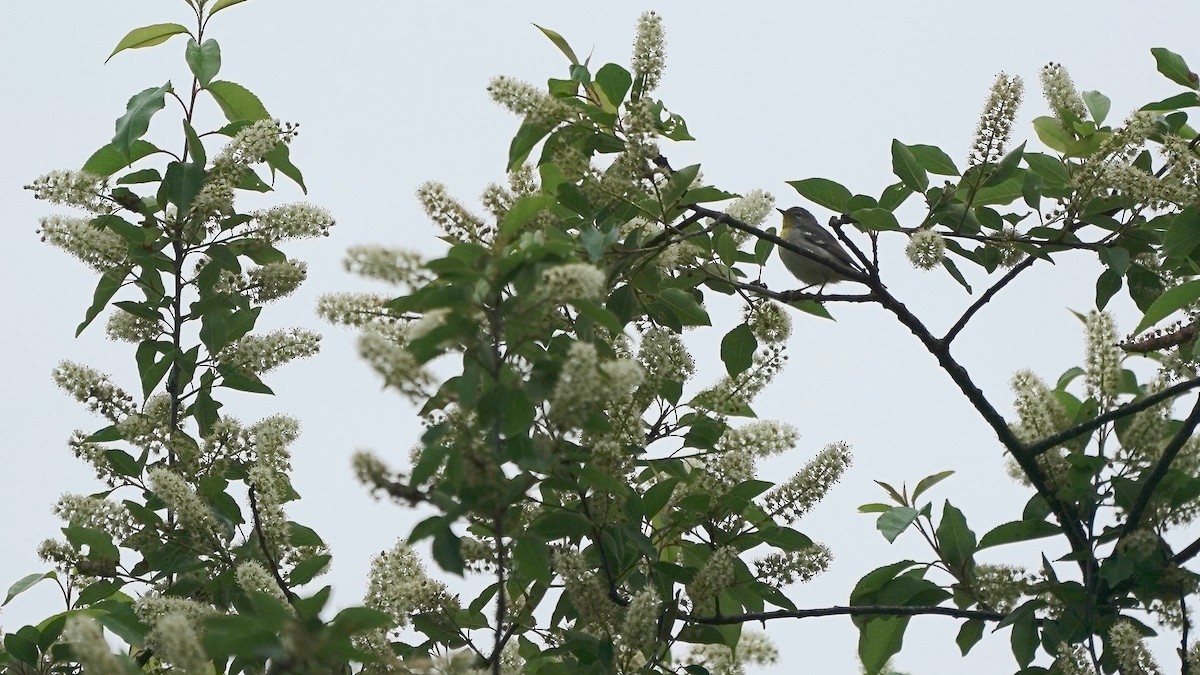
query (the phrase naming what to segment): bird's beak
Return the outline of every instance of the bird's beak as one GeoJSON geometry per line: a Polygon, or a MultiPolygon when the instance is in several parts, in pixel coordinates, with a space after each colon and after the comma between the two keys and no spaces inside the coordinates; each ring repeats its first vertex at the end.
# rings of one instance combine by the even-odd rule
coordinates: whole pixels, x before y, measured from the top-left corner
{"type": "Polygon", "coordinates": [[[782,214],[783,214],[787,213],[782,209],[776,208],[776,210],[782,214]]]}

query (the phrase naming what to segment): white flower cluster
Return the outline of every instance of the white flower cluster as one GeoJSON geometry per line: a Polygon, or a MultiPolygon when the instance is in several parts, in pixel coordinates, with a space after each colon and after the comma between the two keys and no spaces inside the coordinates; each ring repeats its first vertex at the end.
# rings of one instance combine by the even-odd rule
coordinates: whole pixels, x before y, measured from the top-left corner
{"type": "Polygon", "coordinates": [[[792,424],[770,420],[758,420],[741,426],[728,428],[718,441],[715,449],[719,452],[726,452],[736,450],[744,450],[756,457],[767,457],[785,452],[794,448],[799,436],[798,430],[792,424]]]}
{"type": "Polygon", "coordinates": [[[334,324],[352,327],[365,327],[375,325],[396,323],[397,317],[386,308],[390,298],[377,294],[365,293],[331,293],[323,295],[318,299],[316,313],[324,320],[334,324]]]}
{"type": "Polygon", "coordinates": [[[128,246],[122,238],[108,229],[100,229],[92,225],[87,219],[58,216],[46,216],[39,220],[40,226],[37,232],[43,241],[73,256],[96,271],[102,273],[119,267],[127,263],[128,256],[128,246]]]}
{"type": "Polygon", "coordinates": [[[137,343],[151,339],[161,334],[162,327],[158,321],[139,316],[118,308],[109,317],[106,324],[106,333],[110,340],[137,343]]]}
{"type": "Polygon", "coordinates": [[[133,518],[125,506],[98,497],[73,494],[64,494],[55,505],[54,513],[72,526],[76,526],[100,531],[108,534],[117,542],[121,542],[134,533],[135,525],[133,518]]]}
{"type": "Polygon", "coordinates": [[[778,651],[763,632],[751,630],[744,630],[736,646],[736,653],[723,644],[712,644],[692,645],[686,663],[703,666],[710,675],[746,675],[745,665],[769,665],[778,662],[778,651]]]}
{"type": "Polygon", "coordinates": [[[194,492],[181,475],[165,467],[159,466],[152,468],[147,472],[151,488],[175,514],[182,525],[200,535],[212,532],[216,524],[213,512],[200,496],[194,492]]]}
{"type": "Polygon", "coordinates": [[[579,623],[595,629],[607,631],[614,627],[619,609],[609,596],[604,582],[585,560],[583,555],[572,549],[556,551],[553,560],[554,571],[563,578],[565,593],[579,616],[579,623]]]}
{"type": "Polygon", "coordinates": [[[792,329],[791,315],[778,303],[768,300],[751,304],[745,308],[744,319],[755,338],[761,342],[772,344],[778,344],[785,343],[791,335],[792,329]]]}
{"type": "Polygon", "coordinates": [[[1032,442],[1051,435],[1065,428],[1067,420],[1065,411],[1061,404],[1045,382],[1030,370],[1022,369],[1012,376],[1010,385],[1016,396],[1014,408],[1019,420],[1018,424],[1012,426],[1013,431],[1022,442],[1032,442]]]}
{"type": "Polygon", "coordinates": [[[109,185],[108,178],[95,175],[84,171],[64,170],[56,170],[40,177],[23,188],[33,192],[35,199],[44,200],[56,204],[80,208],[96,214],[106,214],[112,211],[110,204],[105,199],[109,185]]]}
{"type": "Polygon", "coordinates": [[[686,585],[686,590],[693,607],[693,613],[702,614],[711,614],[715,609],[717,597],[731,586],[735,580],[737,552],[732,546],[722,546],[714,551],[703,565],[696,573],[691,582],[686,585]]]}
{"type": "Polygon", "coordinates": [[[200,634],[197,628],[187,616],[179,612],[172,612],[163,616],[154,624],[153,629],[146,637],[146,648],[153,649],[156,655],[173,666],[172,670],[178,670],[187,674],[210,672],[209,659],[201,643],[200,634]]]}
{"type": "Polygon", "coordinates": [[[548,268],[542,272],[537,292],[539,296],[559,303],[574,300],[599,300],[603,298],[607,289],[605,272],[591,264],[583,263],[569,263],[548,268]]]}
{"type": "Polygon", "coordinates": [[[88,408],[115,423],[137,411],[133,397],[112,383],[108,376],[92,368],[69,361],[63,361],[53,370],[52,377],[56,384],[78,401],[85,404],[88,408]]]}
{"type": "Polygon", "coordinates": [[[218,613],[212,606],[188,598],[164,595],[154,592],[143,595],[134,602],[134,610],[140,620],[150,625],[154,625],[161,619],[170,614],[180,614],[195,624],[202,624],[204,620],[218,613]]]}
{"type": "Polygon", "coordinates": [[[253,301],[260,304],[276,300],[292,294],[307,278],[307,264],[302,261],[290,259],[284,261],[274,262],[253,268],[247,274],[247,285],[253,291],[252,296],[253,301]]]}
{"type": "Polygon", "coordinates": [[[368,577],[368,585],[364,598],[364,605],[387,613],[394,620],[394,628],[404,628],[414,614],[435,612],[445,613],[458,610],[458,599],[449,594],[444,584],[429,578],[422,563],[414,552],[403,542],[398,542],[388,551],[382,552],[372,559],[368,577]]]}
{"type": "MultiPolygon", "coordinates": [[[[775,199],[772,194],[760,189],[753,189],[735,200],[726,208],[725,214],[751,226],[760,226],[773,211],[775,203],[775,199]]],[[[737,238],[744,238],[749,235],[740,231],[733,235],[737,238]]]]}
{"type": "Polygon", "coordinates": [[[104,638],[103,630],[96,620],[88,616],[77,614],[67,618],[62,635],[65,642],[70,645],[73,654],[88,675],[125,675],[126,671],[119,658],[114,654],[104,638]]]}
{"type": "Polygon", "coordinates": [[[243,167],[264,161],[267,155],[281,143],[290,143],[298,133],[296,125],[269,119],[255,121],[238,131],[230,141],[214,160],[214,166],[219,167],[232,165],[243,167]]]}
{"type": "Polygon", "coordinates": [[[1084,377],[1088,395],[1094,398],[1100,403],[1102,411],[1109,409],[1117,397],[1122,377],[1122,353],[1117,344],[1118,340],[1114,320],[1110,314],[1092,309],[1085,318],[1086,332],[1085,348],[1086,359],[1084,377]]]}
{"type": "Polygon", "coordinates": [[[998,162],[1003,156],[1011,135],[1014,120],[1022,100],[1024,87],[1023,80],[1018,76],[1009,76],[1002,72],[997,75],[984,106],[977,127],[968,164],[972,166],[981,164],[998,162]]]}
{"type": "Polygon", "coordinates": [[[637,24],[631,64],[634,74],[643,78],[643,92],[650,92],[657,88],[661,81],[665,66],[665,34],[661,15],[649,10],[640,16],[637,24]]]}
{"type": "Polygon", "coordinates": [[[846,469],[850,466],[852,457],[849,446],[843,442],[829,444],[787,482],[773,489],[764,496],[767,512],[782,517],[788,524],[793,524],[811,510],[841,478],[846,469]]]}
{"type": "Polygon", "coordinates": [[[945,239],[941,234],[930,228],[922,228],[913,233],[906,248],[906,254],[911,264],[915,267],[922,270],[930,270],[940,265],[945,255],[946,245],[945,239]]]}
{"type": "Polygon", "coordinates": [[[1064,642],[1058,645],[1057,655],[1054,661],[1054,668],[1063,675],[1098,675],[1085,648],[1080,644],[1070,645],[1064,642]]]}
{"type": "Polygon", "coordinates": [[[973,589],[988,608],[1005,613],[1011,612],[1024,594],[1030,592],[1032,585],[1032,579],[1023,569],[1010,565],[988,564],[979,564],[974,569],[973,589]]]}
{"type": "Polygon", "coordinates": [[[1115,654],[1119,667],[1119,672],[1123,675],[1162,675],[1162,671],[1159,665],[1143,641],[1143,636],[1133,623],[1127,620],[1118,620],[1109,630],[1109,646],[1115,654]]]}
{"type": "Polygon", "coordinates": [[[417,197],[426,214],[447,236],[460,242],[479,241],[486,241],[490,239],[493,229],[468,210],[459,202],[449,195],[445,185],[434,181],[430,181],[421,185],[417,191],[417,197]]]}
{"type": "Polygon", "coordinates": [[[271,243],[289,239],[312,238],[329,235],[329,230],[337,223],[326,209],[307,203],[292,203],[258,211],[253,214],[257,224],[252,232],[271,243]]]}
{"type": "Polygon", "coordinates": [[[512,112],[536,122],[553,123],[563,119],[570,110],[566,105],[546,92],[531,84],[518,79],[506,76],[497,76],[492,79],[487,88],[489,95],[493,101],[512,112]]]}
{"type": "Polygon", "coordinates": [[[620,638],[624,647],[635,651],[646,652],[653,648],[657,640],[660,609],[660,600],[656,591],[651,585],[634,594],[625,612],[620,638]]]}
{"type": "Polygon", "coordinates": [[[1063,114],[1067,113],[1076,120],[1085,120],[1088,116],[1087,109],[1064,65],[1052,62],[1043,67],[1039,76],[1042,86],[1044,95],[1054,114],[1066,127],[1070,119],[1063,114]]]}
{"type": "Polygon", "coordinates": [[[594,345],[583,342],[574,342],[570,348],[551,397],[551,414],[558,423],[566,427],[578,427],[604,404],[625,397],[644,380],[644,371],[638,363],[630,359],[618,359],[601,362],[594,345]]]}
{"type": "Polygon", "coordinates": [[[797,583],[805,583],[827,570],[832,560],[832,553],[825,545],[815,544],[795,551],[778,552],[770,553],[755,561],[756,575],[759,580],[777,587],[781,587],[797,583]]]}
{"type": "Polygon", "coordinates": [[[695,362],[678,334],[668,329],[660,327],[652,327],[642,335],[638,355],[638,359],[646,374],[647,383],[655,385],[668,381],[686,382],[695,373],[695,362]]]}
{"type": "Polygon", "coordinates": [[[217,358],[221,363],[255,375],[263,374],[293,360],[312,356],[319,351],[320,335],[314,332],[298,328],[276,330],[264,335],[246,335],[222,349],[217,358]]]}
{"type": "Polygon", "coordinates": [[[366,278],[380,280],[396,285],[411,288],[419,287],[435,278],[424,267],[424,260],[418,252],[405,249],[363,245],[349,247],[342,265],[347,272],[366,278]]]}
{"type": "Polygon", "coordinates": [[[372,328],[363,332],[358,341],[359,356],[374,370],[384,378],[385,386],[393,387],[406,396],[419,396],[433,381],[432,376],[427,372],[410,352],[397,342],[394,335],[389,335],[383,331],[372,328]]]}
{"type": "Polygon", "coordinates": [[[267,594],[286,604],[286,597],[268,570],[259,562],[249,559],[238,566],[235,573],[238,586],[246,593],[262,593],[267,594]]]}

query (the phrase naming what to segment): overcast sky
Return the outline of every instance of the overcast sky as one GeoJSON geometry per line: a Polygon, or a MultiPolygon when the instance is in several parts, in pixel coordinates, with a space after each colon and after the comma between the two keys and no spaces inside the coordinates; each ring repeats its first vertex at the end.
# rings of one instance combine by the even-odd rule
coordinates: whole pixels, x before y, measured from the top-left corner
{"type": "MultiPolygon", "coordinates": [[[[341,272],[340,255],[350,245],[375,242],[437,253],[439,244],[412,196],[420,182],[437,178],[471,205],[487,183],[500,180],[517,119],[490,103],[484,89],[492,75],[507,74],[535,82],[567,74],[563,57],[531,24],[553,27],[594,64],[628,62],[635,20],[647,8],[664,14],[668,38],[666,77],[658,93],[672,111],[683,114],[697,142],[666,147],[675,167],[701,162],[706,180],[728,190],[767,189],[785,206],[802,202],[784,181],[822,175],[874,196],[891,183],[890,140],[939,145],[962,167],[988,87],[999,70],[1026,78],[1027,90],[1013,145],[1032,135],[1029,119],[1047,113],[1037,85],[1038,68],[1049,61],[1065,63],[1080,89],[1099,89],[1113,99],[1113,122],[1138,105],[1179,91],[1156,72],[1149,48],[1162,45],[1200,63],[1194,32],[1200,13],[1192,3],[905,2],[901,3],[682,3],[660,6],[630,2],[318,2],[314,0],[252,0],[219,14],[209,28],[223,49],[222,77],[257,92],[273,115],[302,125],[291,157],[306,174],[310,200],[332,210],[339,222],[330,238],[286,249],[309,263],[309,281],[299,294],[265,311],[260,327],[303,326],[325,333],[322,355],[267,376],[279,396],[230,399],[227,411],[248,422],[279,411],[301,418],[305,432],[294,448],[294,483],[303,496],[290,515],[323,535],[333,548],[335,601],[347,605],[359,599],[368,558],[406,534],[417,516],[402,507],[372,501],[353,481],[347,463],[354,449],[371,448],[399,464],[420,432],[415,414],[356,359],[351,335],[319,323],[312,310],[319,293],[370,288],[341,272]]],[[[52,385],[48,374],[65,357],[111,372],[130,391],[138,390],[130,347],[105,342],[102,321],[78,339],[72,338],[96,280],[87,268],[37,241],[37,219],[55,208],[35,201],[20,187],[50,169],[79,167],[91,152],[107,143],[130,95],[170,79],[184,85],[183,39],[103,60],[133,26],[188,19],[183,0],[45,1],[11,4],[0,24],[0,75],[5,101],[0,113],[1,286],[5,288],[1,403],[4,424],[0,588],[43,566],[33,553],[39,541],[59,533],[50,508],[61,491],[92,493],[101,487],[64,446],[71,429],[102,426],[52,385]]],[[[931,557],[912,535],[890,547],[856,506],[883,497],[872,479],[899,483],[951,468],[959,473],[932,494],[963,509],[977,534],[1018,516],[1029,492],[1007,481],[996,439],[911,336],[875,307],[832,307],[837,323],[796,315],[790,365],[756,405],[760,416],[787,420],[803,432],[797,451],[769,467],[772,475],[787,476],[830,441],[853,445],[857,464],[799,529],[832,547],[836,560],[830,573],[789,594],[803,608],[845,603],[853,583],[870,569],[899,559],[931,557]]],[[[1068,310],[1090,309],[1096,268],[1082,255],[1035,267],[991,304],[961,337],[956,351],[987,395],[1007,410],[1010,373],[1027,366],[1051,381],[1081,358],[1080,325],[1068,310]]],[[[988,636],[964,662],[953,643],[958,623],[942,617],[914,618],[896,666],[911,673],[1012,673],[1007,633],[988,636]]],[[[855,673],[856,632],[845,617],[770,624],[783,658],[774,672],[855,673]]],[[[883,272],[890,288],[934,328],[947,326],[972,299],[943,274],[912,272],[898,254],[904,243],[893,238],[883,272]]],[[[49,586],[25,594],[0,615],[7,631],[62,609],[49,586]]],[[[718,374],[717,331],[694,334],[702,378],[718,374]]],[[[169,109],[151,131],[175,138],[177,119],[169,109]]],[[[1112,302],[1125,331],[1135,323],[1123,294],[1112,302]]],[[[772,289],[792,287],[775,261],[766,278],[772,289]]],[[[1037,566],[1038,549],[1011,560],[1037,566]]],[[[280,201],[301,198],[285,185],[280,201]]]]}

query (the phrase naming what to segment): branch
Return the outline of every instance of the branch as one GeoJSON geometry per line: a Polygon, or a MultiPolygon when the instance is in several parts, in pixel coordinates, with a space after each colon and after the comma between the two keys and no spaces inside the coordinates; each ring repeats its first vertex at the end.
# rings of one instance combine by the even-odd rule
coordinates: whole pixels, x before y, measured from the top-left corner
{"type": "Polygon", "coordinates": [[[1129,534],[1138,528],[1141,519],[1157,487],[1165,477],[1173,461],[1200,423],[1200,397],[1198,397],[1193,409],[1164,449],[1152,472],[1147,476],[1129,512],[1124,528],[1124,534],[1129,534]]]}
{"type": "Polygon", "coordinates": [[[987,621],[1001,621],[1008,617],[1006,613],[987,610],[966,610],[944,606],[838,606],[810,609],[766,611],[724,616],[707,617],[691,615],[685,615],[680,618],[693,623],[708,625],[723,625],[788,618],[797,619],[842,615],[857,616],[894,616],[939,615],[967,619],[975,619],[987,621]]]}
{"type": "Polygon", "coordinates": [[[1036,262],[1037,258],[1033,256],[1028,256],[1014,267],[1003,277],[984,292],[976,302],[972,304],[941,339],[942,344],[949,345],[964,328],[972,317],[1001,290],[1011,282],[1022,272],[1036,262]]]}
{"type": "Polygon", "coordinates": [[[290,604],[294,604],[298,597],[289,587],[279,573],[277,561],[273,558],[261,524],[257,502],[256,489],[252,486],[248,492],[252,515],[253,524],[260,548],[269,565],[269,569],[277,585],[284,594],[290,604]]]}
{"type": "Polygon", "coordinates": [[[1027,451],[1035,457],[1054,447],[1066,443],[1081,434],[1092,431],[1108,423],[1142,411],[1164,401],[1187,392],[1200,386],[1200,377],[1182,382],[1156,393],[1122,406],[1027,446],[1027,451]]]}
{"type": "Polygon", "coordinates": [[[868,277],[872,275],[870,271],[865,272],[840,264],[835,264],[834,260],[818,256],[814,253],[804,249],[781,237],[756,227],[747,224],[722,212],[695,205],[688,205],[687,208],[702,216],[711,218],[739,230],[753,235],[758,238],[770,241],[779,247],[835,270],[850,280],[866,283],[868,277]]]}

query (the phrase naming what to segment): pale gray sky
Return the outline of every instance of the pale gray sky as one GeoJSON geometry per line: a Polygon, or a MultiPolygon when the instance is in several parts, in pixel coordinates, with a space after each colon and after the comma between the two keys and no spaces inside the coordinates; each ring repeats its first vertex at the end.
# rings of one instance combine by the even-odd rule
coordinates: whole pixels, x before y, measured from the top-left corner
{"type": "MultiPolygon", "coordinates": [[[[667,73],[659,95],[686,120],[697,142],[667,148],[675,167],[701,162],[707,180],[728,190],[768,189],[784,206],[801,202],[784,181],[823,175],[869,195],[892,183],[889,141],[940,145],[962,166],[988,85],[999,70],[1025,77],[1028,92],[1014,140],[1032,138],[1029,120],[1046,112],[1037,87],[1038,68],[1049,60],[1065,63],[1080,89],[1099,89],[1112,98],[1114,122],[1135,106],[1178,91],[1155,71],[1149,48],[1162,45],[1200,63],[1193,30],[1200,13],[1192,3],[1047,2],[761,3],[365,2],[251,0],[217,15],[208,33],[222,44],[222,77],[257,92],[273,115],[302,125],[292,155],[311,188],[308,199],[330,209],[340,221],[329,239],[287,249],[310,263],[309,282],[299,294],[264,313],[263,327],[298,325],[325,332],[322,355],[267,377],[279,396],[231,400],[225,410],[247,421],[279,411],[301,418],[305,433],[294,448],[295,484],[304,497],[290,515],[320,532],[333,548],[335,601],[347,605],[359,598],[368,558],[407,533],[417,514],[369,499],[349,476],[350,452],[367,447],[400,461],[420,431],[414,414],[356,359],[351,335],[320,325],[311,310],[318,294],[365,287],[341,271],[339,259],[348,245],[376,242],[436,252],[438,245],[412,194],[421,181],[437,178],[470,204],[488,182],[500,180],[516,119],[487,100],[488,78],[503,73],[535,82],[566,75],[562,56],[530,23],[554,28],[595,63],[627,63],[635,19],[647,8],[664,14],[668,36],[667,73]]],[[[49,510],[59,493],[100,489],[63,443],[73,428],[95,429],[99,422],[53,387],[48,373],[64,357],[109,371],[132,392],[137,389],[130,348],[105,342],[102,321],[78,340],[72,337],[95,284],[90,270],[36,240],[37,217],[54,212],[20,187],[52,168],[77,168],[93,150],[107,143],[130,95],[170,79],[184,82],[183,39],[104,60],[125,31],[140,25],[188,19],[184,2],[44,0],[11,4],[0,27],[0,76],[6,100],[0,115],[0,198],[6,218],[0,234],[0,285],[6,289],[0,409],[4,411],[0,587],[42,567],[33,549],[60,526],[49,510]]],[[[854,581],[871,568],[905,558],[930,558],[913,535],[889,547],[855,507],[881,497],[873,478],[900,484],[949,468],[959,472],[932,495],[963,508],[977,534],[1018,515],[1028,492],[1008,482],[995,438],[910,335],[874,307],[833,307],[838,323],[797,315],[789,366],[756,406],[761,416],[789,421],[803,432],[798,450],[768,468],[785,477],[828,442],[844,439],[855,448],[856,466],[799,529],[831,546],[837,558],[831,572],[789,595],[803,608],[845,603],[854,581]]],[[[1009,374],[1028,366],[1050,381],[1081,359],[1080,326],[1067,310],[1091,307],[1095,268],[1081,255],[1037,266],[993,303],[961,338],[956,352],[992,399],[1007,407],[1009,374]]],[[[1013,672],[1007,633],[989,636],[963,661],[953,643],[957,622],[930,616],[913,620],[897,665],[908,673],[1013,672]]],[[[854,673],[856,633],[847,618],[776,622],[768,627],[783,656],[775,672],[854,673]]],[[[892,249],[884,260],[889,287],[933,326],[944,326],[971,300],[946,276],[913,272],[899,256],[900,240],[884,240],[892,249]]],[[[0,614],[0,626],[10,630],[62,608],[48,585],[27,593],[0,614]]],[[[698,354],[704,376],[720,372],[715,350],[698,354]]],[[[151,131],[174,138],[176,122],[167,111],[151,131]]],[[[772,288],[788,288],[788,278],[777,263],[766,278],[772,288]]],[[[1133,323],[1126,298],[1112,302],[1124,329],[1133,323]]],[[[697,345],[715,346],[716,333],[696,336],[697,345]]],[[[1036,549],[1012,560],[1038,565],[1036,549]]]]}

